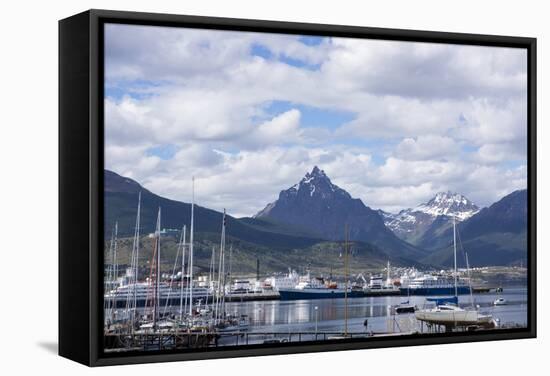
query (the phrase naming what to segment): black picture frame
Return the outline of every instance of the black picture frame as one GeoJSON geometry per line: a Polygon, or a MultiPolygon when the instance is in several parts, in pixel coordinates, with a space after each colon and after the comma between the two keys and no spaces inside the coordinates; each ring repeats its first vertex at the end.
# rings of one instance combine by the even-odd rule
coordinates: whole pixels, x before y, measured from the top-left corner
{"type": "Polygon", "coordinates": [[[90,10],[59,21],[59,355],[89,366],[98,366],[133,363],[156,362],[345,350],[528,338],[536,338],[536,84],[536,39],[532,38],[332,25],[161,14],[98,10],[90,10]],[[388,338],[354,339],[291,345],[252,345],[237,349],[232,348],[186,352],[164,352],[129,354],[103,354],[102,339],[103,244],[103,114],[103,23],[139,24],[225,30],[330,36],[455,44],[525,48],[528,56],[528,159],[528,310],[528,328],[509,329],[490,332],[452,333],[388,338]]]}

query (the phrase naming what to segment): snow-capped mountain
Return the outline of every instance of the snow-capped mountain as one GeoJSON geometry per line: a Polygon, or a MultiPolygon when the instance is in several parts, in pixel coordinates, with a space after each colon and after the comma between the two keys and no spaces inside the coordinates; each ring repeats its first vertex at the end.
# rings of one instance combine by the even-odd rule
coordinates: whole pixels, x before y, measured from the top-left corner
{"type": "Polygon", "coordinates": [[[348,225],[351,240],[361,240],[375,245],[384,251],[393,252],[402,256],[418,257],[422,252],[400,239],[384,225],[384,221],[377,211],[373,210],[364,204],[360,199],[354,198],[345,190],[332,183],[324,171],[315,166],[311,172],[306,173],[300,182],[280,192],[277,200],[269,204],[262,210],[255,215],[255,219],[267,219],[305,230],[324,239],[333,240],[343,240],[345,232],[345,225],[348,225]]]}
{"type": "MultiPolygon", "coordinates": [[[[469,258],[470,265],[476,266],[487,265],[517,265],[526,263],[528,254],[527,228],[528,224],[528,202],[527,189],[512,192],[493,204],[481,210],[470,218],[457,225],[457,232],[460,237],[460,247],[467,251],[469,258]]],[[[431,254],[427,259],[423,260],[429,264],[452,265],[453,261],[452,239],[453,235],[452,228],[448,228],[436,234],[425,233],[423,245],[431,254]]],[[[459,259],[459,265],[465,261],[459,259]]]]}
{"type": "Polygon", "coordinates": [[[469,218],[481,210],[475,204],[464,196],[460,194],[448,191],[446,192],[441,192],[436,194],[436,196],[429,201],[416,207],[413,211],[426,213],[434,217],[441,215],[456,217],[457,220],[462,221],[469,218]]]}
{"type": "Polygon", "coordinates": [[[432,226],[442,227],[446,227],[450,225],[450,220],[454,218],[458,221],[461,222],[471,217],[481,210],[475,204],[464,196],[460,194],[448,191],[438,193],[432,199],[425,203],[421,204],[414,208],[405,209],[396,214],[379,211],[384,220],[385,225],[401,238],[413,243],[417,244],[425,232],[438,230],[432,226]]]}

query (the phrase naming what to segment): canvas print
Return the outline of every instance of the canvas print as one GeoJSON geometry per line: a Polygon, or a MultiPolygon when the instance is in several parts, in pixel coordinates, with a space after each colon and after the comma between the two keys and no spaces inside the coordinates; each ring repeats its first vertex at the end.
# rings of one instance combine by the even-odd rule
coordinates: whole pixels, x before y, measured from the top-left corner
{"type": "Polygon", "coordinates": [[[320,343],[387,337],[431,336],[459,332],[491,332],[528,327],[527,166],[527,49],[514,48],[152,26],[107,23],[104,27],[104,236],[103,347],[105,353],[181,351],[320,343]]]}

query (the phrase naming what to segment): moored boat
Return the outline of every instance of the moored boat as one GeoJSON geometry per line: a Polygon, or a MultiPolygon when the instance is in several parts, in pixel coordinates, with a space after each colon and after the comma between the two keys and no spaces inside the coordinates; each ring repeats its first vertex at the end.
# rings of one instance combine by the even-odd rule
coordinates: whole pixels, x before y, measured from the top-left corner
{"type": "Polygon", "coordinates": [[[461,295],[470,293],[470,288],[464,281],[458,280],[456,286],[455,285],[453,279],[445,276],[429,275],[425,275],[414,278],[405,286],[400,288],[401,295],[419,295],[423,296],[436,295],[455,295],[453,294],[461,295]]]}
{"type": "MultiPolygon", "coordinates": [[[[466,309],[459,307],[458,302],[458,277],[456,256],[457,252],[456,247],[456,219],[453,220],[453,239],[454,261],[454,296],[445,298],[429,298],[426,300],[435,303],[435,307],[422,309],[415,312],[415,318],[428,324],[443,325],[450,328],[459,326],[463,327],[470,326],[475,326],[484,327],[494,325],[494,321],[492,315],[483,314],[473,306],[473,297],[471,303],[473,307],[466,309]]],[[[468,258],[466,252],[466,263],[468,266],[468,258]]]]}
{"type": "Polygon", "coordinates": [[[418,320],[434,324],[452,326],[486,325],[492,323],[493,319],[491,315],[482,314],[478,310],[472,309],[464,309],[460,307],[454,302],[449,301],[443,304],[437,304],[432,308],[415,311],[415,315],[418,320]]]}
{"type": "Polygon", "coordinates": [[[497,298],[493,303],[495,306],[506,305],[507,305],[507,301],[504,298],[500,297],[501,298],[497,298]]]}
{"type": "MultiPolygon", "coordinates": [[[[310,288],[303,288],[285,289],[279,290],[280,298],[282,300],[290,300],[313,299],[328,299],[345,298],[346,290],[341,288],[315,287],[310,288]]],[[[347,297],[351,298],[358,297],[363,297],[364,293],[362,291],[352,290],[351,288],[347,290],[347,297]]]]}
{"type": "Polygon", "coordinates": [[[417,307],[416,306],[412,304],[407,300],[408,301],[402,302],[398,305],[394,307],[396,313],[399,314],[410,313],[414,313],[417,309],[417,307]]]}

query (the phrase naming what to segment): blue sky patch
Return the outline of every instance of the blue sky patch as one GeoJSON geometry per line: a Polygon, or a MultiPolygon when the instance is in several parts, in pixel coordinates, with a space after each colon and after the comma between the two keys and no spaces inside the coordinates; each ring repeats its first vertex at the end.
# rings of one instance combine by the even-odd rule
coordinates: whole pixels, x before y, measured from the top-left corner
{"type": "Polygon", "coordinates": [[[285,55],[276,56],[267,46],[258,43],[254,43],[251,47],[250,54],[253,56],[257,56],[262,58],[266,60],[272,60],[280,62],[297,68],[311,70],[318,70],[322,64],[311,64],[305,61],[298,59],[285,55]]]}
{"type": "Polygon", "coordinates": [[[302,43],[309,46],[317,46],[321,44],[325,38],[326,37],[316,36],[300,36],[298,40],[302,43]]]}
{"type": "Polygon", "coordinates": [[[165,145],[161,145],[150,148],[146,151],[148,156],[156,156],[162,159],[163,160],[167,160],[172,159],[178,150],[178,149],[175,145],[171,144],[167,144],[165,145]]]}
{"type": "Polygon", "coordinates": [[[463,144],[461,149],[463,150],[461,151],[468,153],[473,152],[477,152],[479,148],[477,146],[469,144],[463,144]]]}
{"type": "Polygon", "coordinates": [[[271,117],[277,116],[277,115],[288,111],[292,109],[296,109],[300,111],[301,115],[301,124],[303,127],[324,128],[334,130],[344,124],[349,122],[355,118],[355,114],[351,112],[333,109],[325,109],[287,101],[272,101],[265,107],[264,111],[271,117]]]}
{"type": "Polygon", "coordinates": [[[267,60],[271,59],[273,57],[273,53],[266,46],[259,44],[256,43],[252,45],[251,50],[251,55],[261,57],[267,60]]]}
{"type": "Polygon", "coordinates": [[[508,169],[514,170],[526,165],[526,163],[525,159],[516,159],[514,160],[507,160],[502,162],[501,165],[508,169]]]}
{"type": "Polygon", "coordinates": [[[152,89],[160,87],[168,83],[165,82],[159,82],[144,80],[136,80],[132,81],[119,81],[113,84],[106,80],[104,94],[105,98],[110,98],[116,100],[121,100],[124,96],[128,96],[134,99],[139,100],[145,99],[151,97],[153,95],[152,89]]]}
{"type": "Polygon", "coordinates": [[[284,55],[279,57],[279,61],[291,66],[302,69],[313,70],[311,71],[319,70],[321,66],[321,64],[311,64],[302,60],[297,59],[284,55]]]}

